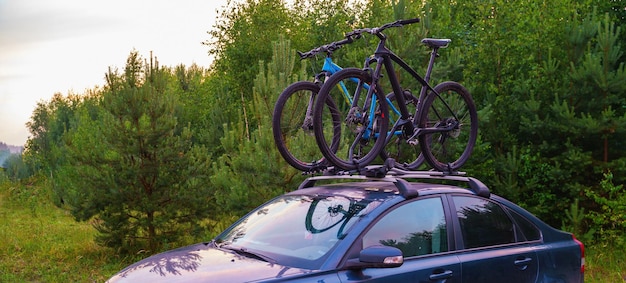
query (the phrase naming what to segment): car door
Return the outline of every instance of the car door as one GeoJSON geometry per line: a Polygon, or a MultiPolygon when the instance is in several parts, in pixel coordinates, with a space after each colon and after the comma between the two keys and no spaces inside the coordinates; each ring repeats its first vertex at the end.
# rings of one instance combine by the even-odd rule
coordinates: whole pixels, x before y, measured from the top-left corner
{"type": "Polygon", "coordinates": [[[505,282],[510,283],[525,282],[536,282],[538,271],[538,261],[536,253],[532,246],[525,242],[524,237],[520,236],[519,229],[500,205],[488,199],[471,196],[452,196],[456,213],[456,219],[455,223],[459,232],[457,241],[461,243],[458,256],[463,270],[463,282],[505,282]]]}
{"type": "Polygon", "coordinates": [[[404,262],[400,267],[392,268],[369,268],[358,270],[350,270],[340,271],[339,275],[342,282],[444,282],[450,283],[461,282],[461,268],[458,258],[454,253],[449,251],[449,243],[451,238],[448,231],[451,227],[444,212],[443,200],[439,197],[431,197],[408,202],[394,208],[374,222],[361,238],[361,248],[377,245],[394,246],[403,252],[404,262]]]}

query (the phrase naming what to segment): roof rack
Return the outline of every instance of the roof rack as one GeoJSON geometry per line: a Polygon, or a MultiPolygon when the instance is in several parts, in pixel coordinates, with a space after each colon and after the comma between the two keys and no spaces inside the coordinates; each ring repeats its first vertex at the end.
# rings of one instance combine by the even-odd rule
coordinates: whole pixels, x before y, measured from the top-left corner
{"type": "Polygon", "coordinates": [[[396,186],[400,194],[408,199],[413,198],[418,196],[418,192],[410,189],[410,185],[406,179],[430,179],[447,180],[467,182],[470,190],[479,196],[487,198],[490,196],[490,190],[486,185],[477,179],[471,177],[467,177],[465,172],[456,172],[453,174],[447,172],[433,171],[411,171],[393,167],[389,167],[386,165],[376,165],[372,166],[367,166],[366,170],[354,171],[343,171],[327,170],[324,175],[310,177],[304,180],[297,189],[302,189],[314,186],[317,181],[322,180],[330,180],[345,179],[375,181],[390,182],[396,186]]]}

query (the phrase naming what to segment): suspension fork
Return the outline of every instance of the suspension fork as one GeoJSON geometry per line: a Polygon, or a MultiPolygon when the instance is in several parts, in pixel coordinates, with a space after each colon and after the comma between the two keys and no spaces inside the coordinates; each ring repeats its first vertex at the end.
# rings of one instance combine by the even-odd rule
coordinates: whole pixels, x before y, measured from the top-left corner
{"type": "MultiPolygon", "coordinates": [[[[305,116],[301,128],[306,132],[312,131],[313,127],[313,107],[317,94],[318,93],[311,93],[305,114],[305,116]]],[[[330,75],[328,71],[323,71],[317,74],[314,79],[314,83],[317,85],[321,85],[330,75]]]]}

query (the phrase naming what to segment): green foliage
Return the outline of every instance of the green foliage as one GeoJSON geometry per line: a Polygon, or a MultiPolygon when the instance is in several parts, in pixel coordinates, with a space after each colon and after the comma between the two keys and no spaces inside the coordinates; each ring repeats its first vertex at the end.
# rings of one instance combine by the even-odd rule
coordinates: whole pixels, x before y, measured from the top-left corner
{"type": "Polygon", "coordinates": [[[584,243],[588,244],[593,242],[593,238],[595,230],[587,228],[586,220],[588,218],[583,207],[580,207],[578,198],[570,206],[569,210],[565,210],[565,218],[561,227],[562,230],[571,232],[580,240],[584,243]]]}
{"type": "Polygon", "coordinates": [[[59,170],[60,184],[68,188],[64,195],[70,205],[72,213],[77,220],[92,220],[99,233],[97,240],[100,244],[118,249],[122,252],[135,252],[142,249],[154,252],[166,247],[168,243],[176,242],[190,235],[197,235],[203,232],[201,222],[213,212],[206,204],[212,196],[211,188],[207,187],[209,163],[205,148],[193,145],[190,130],[177,124],[176,110],[180,107],[176,97],[169,92],[170,72],[158,66],[157,62],[144,63],[137,53],[133,51],[128,59],[124,74],[111,71],[107,74],[107,86],[102,95],[101,111],[94,121],[85,110],[81,112],[77,129],[65,138],[71,162],[59,170]]]}
{"type": "Polygon", "coordinates": [[[613,244],[615,248],[623,250],[626,246],[626,239],[623,237],[626,232],[626,189],[623,184],[617,185],[613,184],[613,174],[610,172],[604,174],[604,178],[600,184],[600,189],[596,190],[586,190],[585,194],[593,200],[600,208],[590,212],[588,217],[592,221],[594,229],[597,229],[597,233],[601,242],[613,244]]]}
{"type": "Polygon", "coordinates": [[[563,98],[571,100],[575,98],[576,104],[570,104],[573,112],[580,113],[580,117],[573,117],[573,124],[579,127],[587,134],[582,140],[582,146],[593,151],[597,159],[607,162],[613,159],[626,156],[622,146],[626,133],[623,126],[626,121],[626,110],[624,100],[624,95],[626,87],[623,82],[626,81],[626,71],[623,59],[624,55],[618,40],[621,30],[611,22],[609,16],[605,15],[603,19],[594,21],[596,34],[586,44],[588,49],[584,57],[579,61],[571,62],[571,80],[578,87],[572,91],[571,95],[563,98]]]}
{"type": "Polygon", "coordinates": [[[56,93],[49,102],[42,101],[38,102],[29,122],[27,122],[27,126],[31,134],[31,138],[29,138],[26,145],[25,158],[32,168],[44,171],[51,174],[60,166],[67,162],[65,148],[63,144],[63,136],[70,131],[75,123],[74,118],[77,107],[82,103],[84,98],[89,97],[90,92],[83,96],[79,96],[74,94],[69,94],[64,97],[60,93],[56,93]]]}
{"type": "MultiPolygon", "coordinates": [[[[238,2],[234,1],[229,2],[228,6],[218,15],[218,24],[208,33],[212,38],[203,43],[209,47],[209,53],[216,57],[213,67],[214,74],[227,83],[229,88],[227,94],[227,105],[233,105],[240,102],[241,97],[248,99],[253,97],[252,89],[256,76],[260,70],[259,61],[267,62],[272,56],[272,42],[282,36],[291,41],[296,49],[305,51],[317,46],[341,39],[344,33],[350,30],[359,19],[362,9],[360,5],[355,5],[349,0],[332,1],[310,0],[296,0],[289,8],[285,1],[263,0],[247,0],[238,2]]],[[[318,60],[319,66],[314,65],[309,75],[317,73],[321,67],[321,60],[318,60]]],[[[338,62],[342,62],[343,52],[337,52],[338,62]]],[[[355,64],[361,65],[364,57],[360,56],[355,64]]]]}
{"type": "MultiPolygon", "coordinates": [[[[280,194],[285,193],[288,188],[293,188],[296,184],[289,184],[284,178],[286,166],[281,162],[280,157],[274,146],[271,130],[267,125],[262,125],[252,133],[250,139],[240,136],[240,130],[231,130],[227,132],[222,141],[225,148],[234,150],[232,152],[222,155],[213,164],[213,173],[210,184],[216,188],[216,201],[221,213],[227,216],[239,217],[266,201],[280,194]]],[[[244,126],[238,122],[237,126],[244,126]]],[[[295,174],[294,170],[288,170],[295,174]]]]}
{"type": "Polygon", "coordinates": [[[187,68],[182,64],[175,67],[173,71],[178,85],[176,88],[173,82],[169,91],[179,98],[178,109],[176,110],[178,122],[182,125],[188,125],[191,130],[196,134],[193,137],[194,142],[205,144],[217,143],[214,138],[203,130],[210,127],[212,118],[211,111],[211,102],[209,99],[212,95],[206,95],[212,90],[207,82],[208,78],[208,72],[202,68],[194,64],[187,68]]]}
{"type": "Polygon", "coordinates": [[[582,194],[581,184],[589,181],[585,175],[578,173],[589,167],[591,160],[590,155],[582,152],[570,143],[561,144],[561,151],[560,155],[548,158],[542,155],[532,147],[514,148],[504,156],[499,156],[496,160],[497,167],[496,174],[497,178],[493,184],[498,193],[517,202],[553,226],[560,227],[571,202],[582,194]]]}
{"type": "Polygon", "coordinates": [[[280,31],[287,30],[287,25],[292,19],[289,14],[284,1],[266,0],[247,0],[241,3],[229,2],[229,7],[220,13],[215,29],[209,31],[212,39],[204,43],[210,47],[209,53],[215,55],[214,66],[218,74],[228,74],[222,79],[227,79],[232,88],[232,93],[238,94],[232,99],[239,99],[241,93],[247,98],[251,97],[252,82],[258,70],[257,62],[271,57],[271,47],[270,43],[278,38],[280,31]]]}
{"type": "Polygon", "coordinates": [[[238,121],[231,123],[232,129],[227,126],[221,142],[225,152],[213,165],[213,175],[210,182],[216,189],[216,200],[223,214],[230,216],[240,216],[267,200],[284,192],[290,188],[295,188],[298,174],[293,168],[289,168],[282,160],[274,144],[271,128],[271,113],[278,95],[291,81],[294,66],[295,52],[290,49],[290,42],[282,38],[278,41],[273,43],[273,54],[272,61],[266,64],[261,61],[259,73],[254,81],[254,95],[252,101],[245,102],[242,111],[243,118],[238,121]],[[250,128],[250,124],[257,126],[250,128]]]}
{"type": "Polygon", "coordinates": [[[369,9],[364,9],[359,5],[355,5],[349,0],[328,1],[320,0],[295,0],[291,10],[292,18],[287,24],[287,38],[293,43],[295,48],[303,51],[308,50],[316,46],[324,44],[341,39],[343,35],[354,27],[361,20],[355,15],[360,15],[369,9]]]}
{"type": "Polygon", "coordinates": [[[4,167],[4,173],[11,181],[16,181],[30,177],[32,174],[26,163],[24,163],[23,159],[21,154],[10,154],[6,159],[2,167],[4,167]]]}

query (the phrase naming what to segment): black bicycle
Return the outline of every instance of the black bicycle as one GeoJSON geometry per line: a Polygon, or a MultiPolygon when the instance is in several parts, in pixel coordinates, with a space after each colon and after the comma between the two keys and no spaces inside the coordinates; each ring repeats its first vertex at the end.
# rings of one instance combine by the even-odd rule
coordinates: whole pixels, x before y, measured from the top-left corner
{"type": "Polygon", "coordinates": [[[478,127],[478,119],[475,105],[468,90],[457,82],[447,81],[432,87],[429,82],[435,58],[439,56],[439,50],[448,46],[451,40],[426,38],[421,41],[431,49],[429,62],[424,78],[386,46],[387,37],[382,31],[392,27],[398,27],[419,22],[419,19],[397,21],[374,28],[357,29],[346,34],[346,38],[358,39],[365,34],[371,34],[377,36],[379,43],[373,55],[366,62],[364,68],[346,68],[332,75],[320,88],[313,109],[313,127],[317,143],[324,157],[332,164],[344,170],[358,170],[370,164],[380,155],[386,153],[385,147],[396,137],[400,136],[407,161],[403,162],[407,169],[415,169],[419,164],[420,152],[429,165],[438,171],[449,172],[457,171],[468,159],[476,142],[478,127]],[[384,69],[393,93],[393,97],[401,114],[389,130],[388,102],[381,86],[384,69]],[[339,83],[352,84],[351,89],[355,89],[350,107],[323,107],[329,100],[336,101],[341,98],[341,94],[333,87],[339,83]],[[403,88],[396,73],[395,66],[396,63],[421,85],[419,95],[415,101],[411,90],[403,88]],[[338,148],[330,133],[340,131],[342,135],[338,148]],[[339,125],[331,122],[338,111],[343,119],[339,125]],[[411,105],[415,106],[415,111],[409,111],[411,105]]]}

